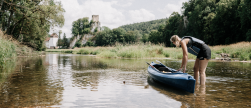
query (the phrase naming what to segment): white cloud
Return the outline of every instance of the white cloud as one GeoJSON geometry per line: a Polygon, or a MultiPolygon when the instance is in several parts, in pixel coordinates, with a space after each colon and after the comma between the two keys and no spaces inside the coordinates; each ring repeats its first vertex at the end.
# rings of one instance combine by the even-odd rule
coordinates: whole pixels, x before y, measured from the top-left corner
{"type": "Polygon", "coordinates": [[[101,26],[106,26],[110,28],[114,28],[119,26],[122,25],[123,21],[125,20],[125,16],[118,10],[111,6],[117,3],[116,1],[106,2],[99,0],[88,0],[84,2],[81,4],[79,4],[77,0],[62,0],[63,7],[66,11],[64,17],[65,15],[65,24],[63,28],[57,28],[56,32],[60,29],[64,32],[62,33],[66,33],[67,37],[71,37],[71,34],[72,22],[77,20],[77,19],[85,17],[89,17],[89,20],[91,20],[91,16],[94,15],[99,15],[100,23],[101,21],[101,26]]]}
{"type": "Polygon", "coordinates": [[[166,17],[168,17],[174,12],[179,12],[177,13],[181,14],[181,11],[182,3],[188,1],[186,0],[179,0],[177,4],[168,4],[163,8],[158,8],[159,11],[166,15],[166,17]]]}
{"type": "Polygon", "coordinates": [[[145,9],[141,9],[139,10],[131,10],[127,13],[129,13],[129,16],[132,22],[137,23],[135,22],[140,22],[154,20],[155,19],[155,15],[153,14],[149,11],[145,9]]]}
{"type": "Polygon", "coordinates": [[[124,7],[128,7],[132,5],[132,2],[127,2],[125,3],[116,3],[117,6],[124,7]]]}
{"type": "MultiPolygon", "coordinates": [[[[175,12],[180,12],[182,4],[183,1],[187,1],[188,0],[180,0],[174,4],[166,4],[165,7],[156,8],[152,9],[147,7],[150,1],[146,1],[145,0],[146,4],[145,6],[143,2],[142,5],[134,5],[140,2],[139,1],[131,0],[126,0],[122,1],[118,0],[67,0],[60,0],[63,6],[63,7],[66,11],[64,15],[65,17],[65,25],[61,28],[54,28],[57,30],[53,31],[51,29],[51,33],[54,32],[58,32],[58,30],[62,30],[63,33],[66,33],[67,38],[72,36],[71,34],[72,22],[77,20],[77,19],[85,17],[89,17],[89,20],[91,20],[92,15],[99,15],[99,19],[101,23],[101,26],[106,26],[112,29],[123,25],[128,24],[147,21],[158,19],[165,17],[169,17],[170,16],[172,12],[177,11],[175,12]],[[157,14],[159,14],[159,16],[157,19],[157,14]]],[[[156,2],[157,4],[160,3],[164,3],[162,2],[156,2]]]]}
{"type": "Polygon", "coordinates": [[[166,14],[166,17],[169,17],[175,10],[175,12],[179,12],[180,14],[180,7],[178,5],[172,4],[167,4],[162,11],[162,9],[159,11],[161,11],[166,14]]]}

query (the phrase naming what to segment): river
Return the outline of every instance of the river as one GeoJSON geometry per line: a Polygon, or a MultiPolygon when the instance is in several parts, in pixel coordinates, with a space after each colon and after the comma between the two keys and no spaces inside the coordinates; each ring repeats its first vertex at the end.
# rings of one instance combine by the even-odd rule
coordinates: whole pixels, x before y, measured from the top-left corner
{"type": "MultiPolygon", "coordinates": [[[[206,73],[207,75],[206,86],[195,85],[195,93],[190,93],[168,86],[162,84],[153,80],[152,78],[148,76],[147,69],[148,65],[144,61],[151,62],[157,60],[155,59],[112,59],[98,58],[94,56],[89,56],[69,54],[51,53],[47,53],[46,56],[22,58],[23,57],[17,58],[15,65],[10,65],[6,68],[1,70],[1,74],[0,103],[0,108],[7,107],[60,107],[65,108],[77,107],[92,108],[99,107],[116,108],[120,107],[125,108],[176,108],[225,107],[251,107],[251,86],[250,82],[251,76],[251,63],[237,62],[230,62],[210,61],[208,65],[206,73]]],[[[181,60],[157,59],[167,66],[178,69],[181,63],[181,60]]],[[[193,76],[192,67],[193,69],[194,60],[189,60],[187,67],[187,72],[193,76]]]]}

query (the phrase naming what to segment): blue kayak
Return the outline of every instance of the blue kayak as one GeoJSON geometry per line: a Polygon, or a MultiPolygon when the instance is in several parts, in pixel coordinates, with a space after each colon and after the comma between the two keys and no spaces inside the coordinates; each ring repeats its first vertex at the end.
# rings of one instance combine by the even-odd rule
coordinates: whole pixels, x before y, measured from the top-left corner
{"type": "Polygon", "coordinates": [[[151,77],[155,80],[159,81],[159,82],[178,88],[184,90],[188,92],[194,93],[195,87],[195,79],[190,75],[186,73],[180,72],[182,71],[177,71],[174,69],[168,67],[160,63],[161,64],[157,64],[153,62],[149,65],[151,65],[154,67],[149,66],[148,68],[148,72],[150,76],[151,77]]]}

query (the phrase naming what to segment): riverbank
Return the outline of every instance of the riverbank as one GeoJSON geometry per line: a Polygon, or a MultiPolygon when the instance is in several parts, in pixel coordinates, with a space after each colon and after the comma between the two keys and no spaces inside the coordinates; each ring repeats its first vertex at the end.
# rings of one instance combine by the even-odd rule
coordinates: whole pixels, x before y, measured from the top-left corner
{"type": "Polygon", "coordinates": [[[17,60],[17,57],[20,56],[27,56],[34,55],[34,50],[24,45],[19,44],[19,42],[11,38],[12,37],[8,35],[4,35],[4,33],[0,30],[0,64],[0,87],[2,86],[3,82],[5,82],[13,72],[16,68],[17,64],[21,64],[19,60],[17,60]]]}
{"type": "Polygon", "coordinates": [[[17,40],[13,39],[12,36],[7,35],[3,35],[5,34],[0,30],[0,47],[1,45],[0,50],[0,67],[5,67],[3,66],[7,64],[6,61],[10,60],[14,60],[16,57],[21,56],[23,57],[32,56],[42,55],[44,53],[42,52],[38,52],[29,47],[28,47],[25,45],[20,44],[17,40]]]}
{"type": "MultiPolygon", "coordinates": [[[[118,45],[111,47],[86,47],[71,49],[47,49],[46,52],[57,52],[68,53],[77,54],[92,55],[96,55],[97,57],[112,58],[165,58],[178,59],[182,59],[182,53],[181,48],[169,47],[168,48],[163,46],[164,45],[154,45],[149,43],[145,44],[141,43],[142,44],[126,45],[118,45]]],[[[241,42],[237,43],[228,45],[224,45],[210,46],[210,47],[212,51],[212,59],[218,59],[222,58],[221,54],[223,54],[228,55],[224,58],[230,60],[248,61],[251,60],[251,43],[249,42],[241,42]]],[[[188,54],[188,59],[195,59],[196,57],[190,54],[188,54]]]]}

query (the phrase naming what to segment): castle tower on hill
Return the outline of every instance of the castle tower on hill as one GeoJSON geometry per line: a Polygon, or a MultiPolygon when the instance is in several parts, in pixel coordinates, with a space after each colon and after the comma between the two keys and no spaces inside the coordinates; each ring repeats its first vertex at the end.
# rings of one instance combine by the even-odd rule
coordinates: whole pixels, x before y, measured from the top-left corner
{"type": "Polygon", "coordinates": [[[93,23],[91,25],[91,32],[94,32],[96,28],[98,30],[96,31],[101,31],[101,23],[99,21],[99,15],[92,15],[92,19],[93,23]]]}
{"type": "MultiPolygon", "coordinates": [[[[73,37],[75,38],[71,41],[69,49],[70,47],[70,49],[73,48],[78,40],[81,40],[82,46],[84,43],[85,45],[87,41],[93,37],[94,37],[93,33],[92,35],[93,32],[98,32],[101,31],[101,23],[99,21],[99,15],[92,15],[92,23],[90,29],[91,30],[92,33],[91,33],[87,34],[84,34],[82,37],[78,35],[79,36],[73,37]]],[[[94,42],[95,44],[95,41],[94,42]]]]}
{"type": "Polygon", "coordinates": [[[93,22],[99,22],[99,15],[92,15],[92,18],[93,22]]]}

